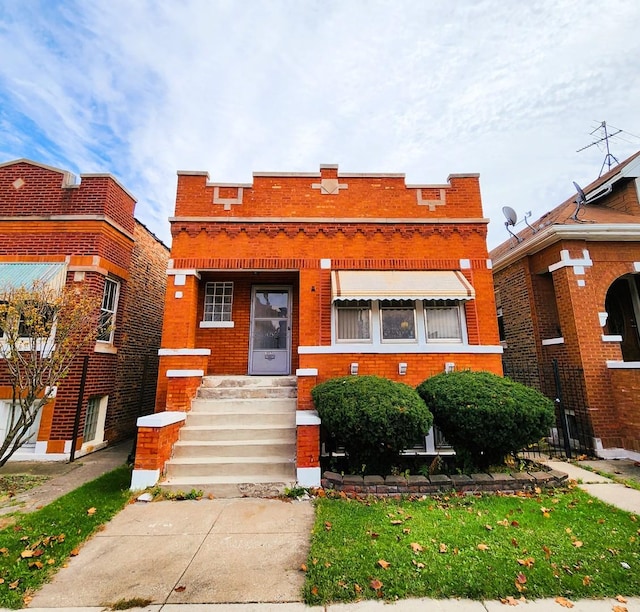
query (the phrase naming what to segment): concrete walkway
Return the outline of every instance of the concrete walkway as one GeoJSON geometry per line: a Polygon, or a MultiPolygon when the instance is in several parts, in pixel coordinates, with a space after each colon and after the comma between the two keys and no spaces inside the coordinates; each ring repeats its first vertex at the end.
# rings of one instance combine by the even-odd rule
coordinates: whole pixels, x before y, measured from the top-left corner
{"type": "MultiPolygon", "coordinates": [[[[83,546],[78,555],[35,595],[29,607],[32,612],[50,612],[55,609],[77,612],[96,612],[105,610],[118,601],[137,597],[153,601],[151,606],[133,609],[147,612],[319,612],[325,610],[333,612],[431,611],[436,612],[491,612],[508,609],[498,601],[408,599],[389,604],[376,600],[309,608],[300,601],[304,575],[299,569],[307,556],[314,516],[312,503],[246,498],[172,502],[136,502],[129,505],[83,546]]],[[[21,497],[25,511],[49,503],[51,496],[63,493],[125,462],[130,445],[122,445],[83,458],[81,466],[60,465],[49,482],[21,497]]],[[[570,478],[580,481],[583,489],[609,503],[640,514],[640,492],[564,462],[549,462],[549,467],[568,473],[570,478]]],[[[611,599],[573,601],[574,612],[621,611],[640,612],[640,598],[630,598],[624,603],[611,599]]],[[[566,609],[552,599],[519,603],[529,612],[566,609]]]]}

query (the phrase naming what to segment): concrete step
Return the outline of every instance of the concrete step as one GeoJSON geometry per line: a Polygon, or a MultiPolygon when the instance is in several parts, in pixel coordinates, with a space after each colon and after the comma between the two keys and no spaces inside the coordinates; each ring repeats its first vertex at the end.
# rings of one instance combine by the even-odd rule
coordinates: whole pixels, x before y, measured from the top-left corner
{"type": "Polygon", "coordinates": [[[202,382],[202,387],[207,388],[212,388],[216,387],[221,388],[248,387],[297,387],[297,377],[293,376],[204,376],[202,382]]]}
{"type": "Polygon", "coordinates": [[[230,457],[202,457],[172,458],[166,464],[166,474],[168,479],[180,477],[244,477],[248,483],[257,477],[263,478],[268,477],[274,481],[285,481],[291,478],[295,478],[295,464],[293,458],[287,457],[260,457],[232,456],[230,457]]]}
{"type": "Polygon", "coordinates": [[[249,425],[219,426],[198,426],[186,425],[181,428],[180,433],[180,441],[218,441],[249,440],[261,440],[276,437],[295,444],[296,440],[296,429],[288,424],[282,425],[271,425],[260,427],[254,424],[249,425]]]}
{"type": "Polygon", "coordinates": [[[257,413],[248,411],[240,412],[218,414],[213,412],[189,412],[184,425],[189,427],[196,426],[219,427],[225,428],[234,427],[256,427],[260,428],[269,426],[290,427],[295,427],[295,411],[288,410],[279,412],[257,413]]]}
{"type": "Polygon", "coordinates": [[[271,438],[272,439],[252,440],[220,441],[179,441],[174,444],[173,458],[178,459],[190,457],[235,457],[239,456],[246,457],[278,457],[289,458],[295,456],[296,445],[294,440],[271,438]]]}
{"type": "Polygon", "coordinates": [[[253,497],[270,497],[281,495],[287,487],[292,488],[295,484],[295,477],[275,480],[270,477],[261,477],[255,476],[248,480],[243,477],[202,477],[194,476],[192,477],[168,478],[159,484],[162,488],[170,491],[188,493],[192,490],[202,491],[205,496],[212,496],[218,498],[253,497]]]}
{"type": "Polygon", "coordinates": [[[297,387],[287,386],[267,386],[261,387],[257,386],[253,387],[249,386],[231,387],[204,387],[202,386],[198,389],[197,398],[212,399],[254,398],[256,399],[265,398],[297,398],[297,387]]]}
{"type": "Polygon", "coordinates": [[[203,398],[197,398],[192,400],[191,409],[191,413],[202,412],[222,413],[251,412],[267,413],[270,412],[282,412],[288,410],[295,413],[297,403],[295,398],[261,398],[228,398],[226,399],[214,398],[207,399],[203,398]]]}

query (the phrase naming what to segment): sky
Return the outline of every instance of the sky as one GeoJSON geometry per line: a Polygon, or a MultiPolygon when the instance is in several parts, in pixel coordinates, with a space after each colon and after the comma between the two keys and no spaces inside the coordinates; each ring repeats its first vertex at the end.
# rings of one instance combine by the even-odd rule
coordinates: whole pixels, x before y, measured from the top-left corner
{"type": "Polygon", "coordinates": [[[533,220],[574,194],[573,180],[584,186],[599,176],[606,154],[603,144],[576,151],[602,138],[601,122],[606,121],[610,131],[624,130],[609,141],[610,151],[620,162],[640,148],[640,8],[638,0],[129,0],[0,0],[0,163],[23,157],[77,174],[111,173],[137,198],[136,217],[167,244],[171,244],[168,218],[173,214],[178,170],[207,171],[212,181],[251,183],[253,172],[318,172],[320,164],[338,164],[342,173],[405,173],[407,184],[442,184],[451,173],[479,173],[485,217],[490,218],[488,244],[490,249],[507,239],[502,206],[515,209],[521,230],[525,212],[531,211],[533,220]]]}

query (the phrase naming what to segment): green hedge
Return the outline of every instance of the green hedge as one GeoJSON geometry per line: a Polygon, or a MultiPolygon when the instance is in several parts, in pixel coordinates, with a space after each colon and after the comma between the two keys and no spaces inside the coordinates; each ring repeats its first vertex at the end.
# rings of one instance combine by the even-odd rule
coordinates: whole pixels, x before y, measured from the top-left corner
{"type": "Polygon", "coordinates": [[[475,467],[482,468],[502,462],[507,454],[514,453],[546,436],[554,421],[554,409],[553,402],[534,389],[487,372],[460,371],[439,374],[426,380],[418,386],[417,391],[433,414],[437,425],[463,461],[471,462],[475,467]]]}
{"type": "Polygon", "coordinates": [[[402,451],[415,445],[428,433],[434,418],[415,390],[407,385],[376,376],[348,376],[329,380],[318,385],[312,389],[312,397],[325,428],[337,445],[343,445],[348,455],[349,468],[352,473],[389,473],[402,451]]]}

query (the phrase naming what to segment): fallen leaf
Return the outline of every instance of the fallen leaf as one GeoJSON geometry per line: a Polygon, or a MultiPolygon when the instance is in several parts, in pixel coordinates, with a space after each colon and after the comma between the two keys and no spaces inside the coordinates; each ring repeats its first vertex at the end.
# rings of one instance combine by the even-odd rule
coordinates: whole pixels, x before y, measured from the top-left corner
{"type": "Polygon", "coordinates": [[[526,584],[527,580],[526,576],[521,572],[517,574],[516,580],[517,580],[519,584],[526,584]]]}
{"type": "Polygon", "coordinates": [[[370,582],[370,587],[374,590],[378,591],[383,587],[383,583],[380,580],[376,579],[372,579],[370,582]]]}
{"type": "Polygon", "coordinates": [[[497,521],[497,525],[498,524],[502,526],[507,527],[509,526],[509,522],[507,519],[503,519],[505,520],[497,521]]]}
{"type": "Polygon", "coordinates": [[[390,523],[392,525],[399,525],[403,523],[403,521],[401,520],[397,520],[397,519],[395,520],[391,520],[390,523]]]}
{"type": "Polygon", "coordinates": [[[440,543],[439,548],[439,552],[442,553],[446,553],[448,549],[446,544],[444,543],[440,543]]]}
{"type": "Polygon", "coordinates": [[[311,590],[312,595],[317,596],[318,594],[318,588],[317,586],[313,586],[311,590]]]}
{"type": "Polygon", "coordinates": [[[25,605],[29,605],[31,602],[33,598],[33,597],[29,595],[25,595],[23,598],[23,601],[25,605]]]}
{"type": "Polygon", "coordinates": [[[68,554],[73,557],[78,555],[79,553],[79,548],[75,548],[68,554]]]}
{"type": "Polygon", "coordinates": [[[493,526],[492,526],[488,524],[484,525],[485,529],[489,531],[493,530],[493,526]]]}
{"type": "Polygon", "coordinates": [[[303,563],[302,565],[301,563],[300,570],[303,572],[307,572],[307,565],[303,563]]]}
{"type": "Polygon", "coordinates": [[[11,583],[9,583],[8,588],[11,590],[15,590],[18,586],[20,581],[19,579],[11,583]]]}
{"type": "Polygon", "coordinates": [[[572,543],[574,547],[579,548],[583,546],[583,542],[579,540],[576,540],[572,542],[572,543]]]}
{"type": "Polygon", "coordinates": [[[359,584],[355,583],[354,584],[354,590],[356,593],[360,593],[362,592],[362,588],[359,584]]]}
{"type": "Polygon", "coordinates": [[[55,559],[51,558],[47,560],[47,564],[50,565],[56,564],[55,563],[55,559]]]}
{"type": "Polygon", "coordinates": [[[627,601],[625,597],[621,595],[618,595],[614,598],[620,603],[627,603],[627,601]]]}
{"type": "Polygon", "coordinates": [[[527,590],[527,587],[519,583],[517,579],[514,582],[514,584],[517,590],[521,593],[527,590]]]}
{"type": "Polygon", "coordinates": [[[0,549],[0,554],[6,555],[8,553],[8,549],[5,547],[1,548],[0,549]]]}
{"type": "Polygon", "coordinates": [[[332,525],[331,522],[327,521],[326,520],[324,524],[325,530],[330,531],[332,529],[332,525]]]}
{"type": "Polygon", "coordinates": [[[514,520],[511,522],[511,526],[515,527],[519,527],[520,526],[518,521],[514,520]]]}
{"type": "Polygon", "coordinates": [[[628,608],[626,606],[622,606],[614,605],[612,609],[612,612],[628,612],[628,608]]]}
{"type": "Polygon", "coordinates": [[[546,561],[547,559],[548,561],[552,553],[550,548],[548,546],[544,545],[543,544],[542,548],[545,554],[546,561]]]}
{"type": "Polygon", "coordinates": [[[88,509],[87,512],[88,515],[94,515],[96,512],[96,508],[94,507],[92,507],[88,509]]]}
{"type": "Polygon", "coordinates": [[[41,569],[45,566],[44,565],[42,562],[38,561],[34,561],[34,562],[29,563],[29,568],[31,569],[35,568],[36,569],[41,569]]]}
{"type": "Polygon", "coordinates": [[[570,608],[574,607],[574,604],[569,600],[563,597],[559,597],[561,596],[555,598],[555,602],[559,604],[559,605],[563,607],[570,608]]]}
{"type": "Polygon", "coordinates": [[[379,534],[375,532],[370,532],[369,534],[372,539],[375,539],[379,537],[379,534]]]}
{"type": "Polygon", "coordinates": [[[414,553],[422,552],[423,550],[423,546],[416,542],[412,542],[414,543],[411,543],[411,547],[414,553]]]}
{"type": "Polygon", "coordinates": [[[525,559],[517,559],[517,563],[523,566],[528,567],[532,567],[535,562],[534,558],[530,557],[529,557],[525,559]]]}
{"type": "Polygon", "coordinates": [[[331,567],[332,564],[328,561],[324,563],[324,567],[327,568],[331,567]]]}
{"type": "Polygon", "coordinates": [[[183,592],[186,590],[186,586],[184,585],[180,585],[174,588],[175,593],[176,592],[183,592]]]}
{"type": "Polygon", "coordinates": [[[33,556],[33,551],[28,549],[27,550],[23,550],[20,555],[22,559],[34,557],[33,556]]]}
{"type": "Polygon", "coordinates": [[[584,577],[582,582],[583,584],[583,586],[590,586],[591,582],[591,577],[587,575],[587,576],[584,577]]]}
{"type": "Polygon", "coordinates": [[[519,546],[518,541],[514,538],[512,538],[511,541],[512,546],[516,547],[517,548],[519,546]]]}
{"type": "Polygon", "coordinates": [[[408,528],[404,528],[402,531],[406,536],[408,534],[412,531],[408,528]]]}
{"type": "Polygon", "coordinates": [[[478,543],[477,548],[480,550],[485,551],[489,549],[489,546],[483,543],[479,544],[478,543]]]}
{"type": "Polygon", "coordinates": [[[383,559],[381,559],[377,562],[379,566],[386,570],[387,569],[389,568],[391,564],[385,560],[383,559]]]}
{"type": "Polygon", "coordinates": [[[419,569],[423,569],[425,566],[425,564],[420,562],[418,562],[414,559],[412,559],[412,563],[419,569]]]}

